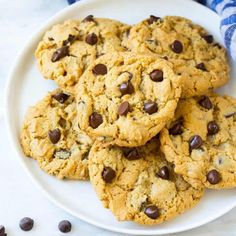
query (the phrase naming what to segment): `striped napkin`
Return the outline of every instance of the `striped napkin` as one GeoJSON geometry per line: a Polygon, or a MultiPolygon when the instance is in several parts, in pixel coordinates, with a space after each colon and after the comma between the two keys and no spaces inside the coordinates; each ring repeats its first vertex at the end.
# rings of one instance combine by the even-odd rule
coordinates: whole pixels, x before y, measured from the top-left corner
{"type": "MultiPolygon", "coordinates": [[[[219,14],[221,18],[220,30],[223,38],[224,39],[224,43],[226,47],[230,53],[233,59],[236,60],[236,0],[196,0],[199,2],[207,6],[219,14]]],[[[79,0],[67,0],[69,4],[75,3],[77,1],[81,1],[79,0]]]]}

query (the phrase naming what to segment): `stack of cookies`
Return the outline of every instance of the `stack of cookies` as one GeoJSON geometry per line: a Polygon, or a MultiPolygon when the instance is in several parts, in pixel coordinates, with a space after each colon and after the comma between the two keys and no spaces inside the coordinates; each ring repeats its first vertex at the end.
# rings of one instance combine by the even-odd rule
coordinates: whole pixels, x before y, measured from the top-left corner
{"type": "Polygon", "coordinates": [[[27,112],[21,133],[21,142],[25,155],[34,158],[44,171],[61,179],[90,180],[98,197],[106,208],[109,208],[117,219],[123,221],[132,221],[146,225],[158,224],[171,219],[193,207],[199,202],[204,193],[205,188],[223,189],[236,187],[236,100],[231,97],[218,95],[212,91],[228,82],[229,78],[229,67],[225,49],[203,28],[182,17],[168,16],[162,18],[151,16],[138,24],[130,26],[112,19],[95,18],[91,14],[82,20],[70,20],[55,26],[46,32],[35,53],[40,71],[44,77],[55,81],[58,88],[48,94],[27,112]]]}

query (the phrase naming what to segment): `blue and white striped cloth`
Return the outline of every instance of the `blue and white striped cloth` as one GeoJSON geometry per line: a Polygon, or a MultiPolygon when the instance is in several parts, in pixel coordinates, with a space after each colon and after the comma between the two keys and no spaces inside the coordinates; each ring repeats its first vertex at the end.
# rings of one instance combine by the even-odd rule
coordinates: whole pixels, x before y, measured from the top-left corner
{"type": "MultiPolygon", "coordinates": [[[[236,60],[236,0],[196,0],[199,2],[207,6],[218,13],[220,15],[221,19],[220,30],[226,47],[230,53],[233,59],[236,60]]],[[[75,3],[77,1],[81,1],[79,0],[67,0],[69,4],[75,3]]]]}

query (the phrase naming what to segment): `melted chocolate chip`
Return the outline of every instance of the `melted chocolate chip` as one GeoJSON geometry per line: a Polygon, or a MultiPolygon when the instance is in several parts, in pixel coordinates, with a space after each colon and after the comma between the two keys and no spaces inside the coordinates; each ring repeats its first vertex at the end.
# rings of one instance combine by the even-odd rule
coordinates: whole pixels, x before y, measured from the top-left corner
{"type": "Polygon", "coordinates": [[[203,142],[202,138],[198,135],[196,135],[192,136],[189,140],[189,146],[190,152],[194,149],[198,149],[200,146],[201,148],[201,146],[203,142]]]}
{"type": "Polygon", "coordinates": [[[209,110],[210,109],[214,106],[213,105],[209,97],[207,96],[203,96],[199,102],[199,105],[209,110]]]}
{"type": "Polygon", "coordinates": [[[131,160],[137,160],[141,158],[141,156],[136,148],[124,148],[123,151],[123,153],[126,159],[131,160]]]}
{"type": "Polygon", "coordinates": [[[93,15],[89,15],[83,19],[82,22],[94,22],[95,20],[94,21],[94,16],[93,15]]]}
{"type": "Polygon", "coordinates": [[[120,91],[122,95],[131,94],[134,92],[134,88],[131,82],[129,80],[128,82],[122,83],[119,88],[120,91]]]}
{"type": "Polygon", "coordinates": [[[155,22],[156,22],[162,18],[152,15],[150,15],[149,19],[147,19],[148,24],[150,25],[154,23],[155,22]]]}
{"type": "Polygon", "coordinates": [[[34,220],[30,218],[26,217],[22,219],[21,220],[19,224],[20,228],[24,231],[29,231],[33,228],[34,222],[34,220]]]}
{"type": "Polygon", "coordinates": [[[111,167],[104,167],[102,174],[102,176],[103,180],[107,183],[111,183],[115,177],[116,175],[115,169],[114,171],[111,167]]]}
{"type": "Polygon", "coordinates": [[[54,144],[55,144],[60,140],[61,134],[60,130],[59,129],[55,129],[53,130],[49,130],[48,134],[49,136],[50,141],[54,144]]]}
{"type": "Polygon", "coordinates": [[[169,130],[169,134],[172,135],[179,135],[183,133],[182,128],[182,121],[178,121],[178,123],[175,123],[169,130]]]}
{"type": "Polygon", "coordinates": [[[157,176],[163,179],[168,180],[169,180],[169,170],[167,166],[165,166],[161,168],[157,174],[157,176]]]}
{"type": "Polygon", "coordinates": [[[200,63],[196,65],[196,68],[202,70],[203,71],[207,71],[207,70],[204,63],[200,63]]]}
{"type": "Polygon", "coordinates": [[[88,34],[85,39],[86,43],[91,45],[95,45],[98,41],[98,38],[96,34],[94,33],[90,33],[92,34],[88,34]]]}
{"type": "Polygon", "coordinates": [[[69,98],[69,95],[68,95],[64,93],[60,93],[52,95],[53,98],[62,104],[69,98]]]}
{"type": "Polygon", "coordinates": [[[69,55],[69,48],[68,46],[64,46],[60,48],[55,51],[52,56],[51,59],[52,62],[55,62],[69,55]]]}
{"type": "Polygon", "coordinates": [[[213,185],[217,184],[221,181],[221,177],[219,172],[216,170],[212,170],[208,172],[207,175],[207,179],[209,183],[213,185]]]}
{"type": "Polygon", "coordinates": [[[91,114],[89,118],[89,122],[90,126],[94,129],[101,125],[103,122],[103,120],[102,115],[99,114],[95,112],[91,114]]]}
{"type": "Polygon", "coordinates": [[[219,132],[219,128],[218,124],[214,121],[210,121],[212,122],[209,122],[207,126],[208,134],[209,135],[213,135],[219,132]]]}
{"type": "Polygon", "coordinates": [[[212,35],[202,35],[202,38],[209,44],[213,43],[214,39],[212,35]]]}
{"type": "Polygon", "coordinates": [[[107,67],[103,64],[98,64],[92,69],[94,70],[92,70],[94,75],[103,75],[107,74],[107,67]]]}
{"type": "Polygon", "coordinates": [[[149,74],[149,75],[152,81],[156,82],[160,82],[163,81],[164,77],[163,79],[163,71],[162,71],[158,69],[154,70],[149,74]]]}
{"type": "Polygon", "coordinates": [[[148,217],[152,219],[156,219],[160,216],[159,209],[154,205],[149,205],[151,206],[147,206],[144,211],[144,212],[148,217]]]}
{"type": "Polygon", "coordinates": [[[151,115],[152,114],[156,112],[157,112],[158,108],[156,103],[154,102],[148,102],[144,104],[144,111],[151,115]]]}
{"type": "Polygon", "coordinates": [[[127,115],[127,114],[130,110],[130,104],[126,101],[122,103],[121,103],[118,109],[118,113],[120,116],[124,116],[127,115]]]}
{"type": "Polygon", "coordinates": [[[67,44],[71,44],[76,40],[76,36],[74,35],[69,34],[68,38],[67,39],[63,41],[63,46],[66,46],[67,44]]]}
{"type": "Polygon", "coordinates": [[[62,233],[66,233],[71,231],[72,226],[70,222],[68,220],[64,220],[60,222],[59,221],[58,228],[62,233]]]}
{"type": "Polygon", "coordinates": [[[179,40],[175,40],[172,44],[171,47],[172,51],[178,54],[182,52],[183,50],[183,45],[179,40]]]}

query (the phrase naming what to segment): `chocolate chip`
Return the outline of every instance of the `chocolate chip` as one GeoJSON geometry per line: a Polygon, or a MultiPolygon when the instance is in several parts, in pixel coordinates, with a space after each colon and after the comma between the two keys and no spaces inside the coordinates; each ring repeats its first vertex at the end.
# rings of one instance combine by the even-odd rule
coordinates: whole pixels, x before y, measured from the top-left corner
{"type": "Polygon", "coordinates": [[[144,211],[144,212],[148,217],[152,219],[156,219],[160,216],[159,209],[154,205],[149,205],[151,206],[147,206],[144,211]]]}
{"type": "Polygon", "coordinates": [[[218,47],[218,49],[222,49],[222,46],[218,43],[214,43],[213,46],[218,47]]]}
{"type": "Polygon", "coordinates": [[[54,144],[55,144],[60,140],[61,134],[60,130],[59,129],[55,129],[53,130],[49,130],[48,134],[51,142],[54,144]]]}
{"type": "Polygon", "coordinates": [[[91,45],[95,45],[98,41],[98,38],[96,34],[94,33],[90,33],[92,34],[88,34],[85,39],[86,43],[91,45]]]}
{"type": "Polygon", "coordinates": [[[189,140],[189,148],[191,152],[193,149],[197,149],[198,148],[202,145],[203,141],[201,137],[199,135],[196,135],[192,136],[189,140]]]}
{"type": "Polygon", "coordinates": [[[144,104],[144,108],[145,112],[146,112],[151,115],[152,114],[156,112],[157,112],[158,108],[156,103],[154,102],[148,102],[144,104]]]}
{"type": "Polygon", "coordinates": [[[149,19],[147,19],[148,24],[150,25],[154,23],[155,22],[156,22],[162,18],[152,15],[150,15],[149,19]]]}
{"type": "Polygon", "coordinates": [[[107,74],[107,67],[103,64],[98,64],[92,69],[94,70],[92,70],[94,75],[103,75],[107,74]]]}
{"type": "Polygon", "coordinates": [[[62,104],[69,98],[69,95],[64,93],[60,93],[52,95],[53,98],[62,104]]]}
{"type": "Polygon", "coordinates": [[[63,41],[63,46],[66,46],[67,44],[71,44],[76,40],[76,36],[74,35],[69,34],[68,38],[67,39],[63,41]]]}
{"type": "Polygon", "coordinates": [[[93,15],[89,15],[83,19],[82,22],[94,22],[95,20],[94,21],[94,16],[93,15]]]}
{"type": "Polygon", "coordinates": [[[34,224],[34,220],[30,218],[26,217],[22,219],[21,220],[19,224],[20,228],[24,231],[29,231],[33,228],[34,224]]]}
{"type": "Polygon", "coordinates": [[[163,57],[164,60],[168,60],[168,57],[166,56],[163,57]]]}
{"type": "Polygon", "coordinates": [[[71,231],[71,227],[72,227],[71,223],[67,220],[62,220],[64,221],[59,222],[58,227],[59,230],[64,233],[67,233],[71,231]]]}
{"type": "Polygon", "coordinates": [[[152,81],[156,82],[160,82],[163,81],[163,71],[162,71],[158,69],[154,70],[149,74],[149,75],[152,81]]]}
{"type": "Polygon", "coordinates": [[[236,112],[235,112],[225,115],[225,118],[229,118],[235,115],[236,113],[236,112]]]}
{"type": "Polygon", "coordinates": [[[124,148],[123,151],[123,153],[126,159],[131,160],[137,160],[141,158],[141,156],[136,148],[124,148]]]}
{"type": "Polygon", "coordinates": [[[211,44],[214,40],[213,36],[211,35],[202,35],[202,37],[207,43],[211,44]]]}
{"type": "Polygon", "coordinates": [[[213,105],[211,101],[208,96],[203,96],[199,102],[199,105],[207,109],[211,109],[213,106],[213,105]]]}
{"type": "Polygon", "coordinates": [[[104,167],[103,171],[102,172],[102,176],[103,180],[107,183],[111,183],[115,177],[116,176],[116,172],[110,167],[104,167]]]}
{"type": "Polygon", "coordinates": [[[51,59],[52,62],[55,62],[69,55],[69,48],[68,46],[64,46],[60,48],[55,51],[52,56],[51,59]]]}
{"type": "Polygon", "coordinates": [[[0,225],[0,234],[4,234],[5,232],[5,227],[2,225],[0,225]]]}
{"type": "Polygon", "coordinates": [[[204,63],[200,63],[196,65],[196,68],[202,70],[203,71],[207,71],[207,70],[204,63]]]}
{"type": "Polygon", "coordinates": [[[220,173],[216,170],[212,169],[214,170],[209,171],[207,174],[207,178],[208,182],[212,184],[213,185],[218,184],[221,180],[220,173]]]}
{"type": "Polygon", "coordinates": [[[119,88],[120,91],[122,95],[131,94],[134,92],[134,88],[131,82],[129,80],[128,82],[122,83],[119,88]]]}
{"type": "Polygon", "coordinates": [[[163,179],[168,180],[169,180],[169,171],[167,166],[165,166],[161,168],[157,174],[157,176],[163,179]]]}
{"type": "Polygon", "coordinates": [[[208,134],[209,135],[213,135],[217,133],[218,133],[219,129],[219,128],[218,124],[214,121],[210,121],[212,122],[209,122],[207,126],[208,134]]]}
{"type": "Polygon", "coordinates": [[[90,126],[94,129],[101,125],[103,122],[103,120],[102,115],[99,114],[95,112],[91,114],[89,118],[89,122],[90,126]]]}
{"type": "Polygon", "coordinates": [[[50,41],[54,41],[54,38],[50,37],[48,37],[49,42],[50,41]]]}
{"type": "Polygon", "coordinates": [[[172,51],[178,54],[182,52],[183,50],[183,46],[181,42],[179,40],[175,40],[172,44],[171,47],[172,51]]]}
{"type": "Polygon", "coordinates": [[[118,111],[117,111],[120,116],[124,116],[127,115],[127,114],[130,110],[130,106],[129,102],[125,101],[126,102],[121,103],[118,109],[118,111]]]}
{"type": "Polygon", "coordinates": [[[179,122],[173,125],[169,130],[169,134],[172,135],[179,135],[183,133],[182,128],[182,121],[179,121],[179,122]]]}
{"type": "Polygon", "coordinates": [[[65,149],[60,149],[56,151],[55,152],[53,156],[54,158],[58,158],[64,160],[68,159],[71,155],[71,152],[65,149]]]}

